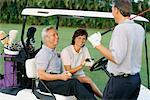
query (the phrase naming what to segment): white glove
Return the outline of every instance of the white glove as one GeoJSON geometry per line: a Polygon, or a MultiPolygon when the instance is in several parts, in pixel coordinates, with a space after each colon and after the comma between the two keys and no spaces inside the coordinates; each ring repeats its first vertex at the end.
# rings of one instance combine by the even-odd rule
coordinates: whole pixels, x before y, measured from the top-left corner
{"type": "Polygon", "coordinates": [[[85,60],[85,66],[87,66],[91,67],[94,63],[94,59],[89,58],[85,60]]]}
{"type": "Polygon", "coordinates": [[[87,66],[91,67],[94,63],[94,59],[88,58],[82,62],[82,66],[87,66]]]}
{"type": "Polygon", "coordinates": [[[93,45],[94,48],[99,45],[100,45],[101,39],[101,34],[102,33],[98,32],[96,33],[95,33],[88,37],[89,42],[93,45]]]}
{"type": "Polygon", "coordinates": [[[12,44],[16,37],[18,33],[18,31],[16,30],[13,30],[9,31],[9,45],[12,44]]]}

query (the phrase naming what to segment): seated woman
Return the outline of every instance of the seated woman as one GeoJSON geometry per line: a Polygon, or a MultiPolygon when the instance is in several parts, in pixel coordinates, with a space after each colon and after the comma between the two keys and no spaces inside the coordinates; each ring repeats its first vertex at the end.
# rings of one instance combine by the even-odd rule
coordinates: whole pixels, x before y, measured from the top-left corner
{"type": "Polygon", "coordinates": [[[73,37],[72,36],[72,41],[71,45],[68,46],[62,50],[61,54],[61,58],[64,65],[66,71],[69,71],[72,75],[73,77],[77,78],[80,82],[85,83],[89,83],[92,88],[92,89],[96,96],[101,97],[102,97],[102,93],[101,92],[94,83],[88,76],[86,76],[83,70],[84,65],[83,63],[87,58],[91,58],[87,47],[85,45],[86,39],[87,41],[88,33],[87,34],[86,30],[83,29],[79,29],[75,31],[73,37]]]}

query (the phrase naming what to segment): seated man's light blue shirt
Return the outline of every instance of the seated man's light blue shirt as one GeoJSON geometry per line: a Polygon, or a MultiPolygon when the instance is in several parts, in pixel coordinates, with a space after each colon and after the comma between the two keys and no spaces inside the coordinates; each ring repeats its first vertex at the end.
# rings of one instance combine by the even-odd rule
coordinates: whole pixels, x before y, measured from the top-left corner
{"type": "Polygon", "coordinates": [[[57,52],[53,49],[51,49],[44,45],[42,45],[42,49],[39,51],[35,57],[35,62],[37,69],[42,69],[46,71],[48,73],[61,73],[62,71],[62,66],[60,58],[58,56],[57,52]]]}

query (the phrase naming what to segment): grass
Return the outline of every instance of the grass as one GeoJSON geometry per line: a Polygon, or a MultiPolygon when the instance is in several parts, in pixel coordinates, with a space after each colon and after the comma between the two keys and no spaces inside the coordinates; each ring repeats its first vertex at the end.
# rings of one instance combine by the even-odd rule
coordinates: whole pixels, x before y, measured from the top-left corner
{"type": "MultiPolygon", "coordinates": [[[[61,52],[62,49],[67,46],[71,43],[71,40],[73,33],[77,28],[64,27],[60,27],[58,31],[59,35],[59,44],[57,48],[57,51],[61,52]]],[[[100,70],[101,71],[90,72],[88,68],[84,68],[85,71],[88,76],[97,84],[99,88],[103,91],[105,86],[108,79],[107,75],[102,71],[100,70]]],[[[20,38],[22,26],[21,24],[0,24],[0,30],[2,30],[6,32],[7,33],[10,31],[8,30],[16,29],[18,30],[20,34],[17,36],[17,40],[20,41],[20,38]]],[[[145,49],[143,45],[143,49],[142,64],[141,72],[142,84],[145,84],[143,85],[147,86],[147,75],[146,66],[145,53],[145,49]]],[[[37,29],[35,37],[36,44],[35,42],[35,47],[38,48],[40,47],[41,35],[42,34],[40,34],[42,30],[45,26],[36,26],[37,29]]],[[[86,45],[89,49],[91,55],[95,60],[95,61],[99,59],[101,56],[101,54],[100,54],[93,48],[89,42],[87,42],[86,45]]],[[[109,32],[108,34],[104,35],[102,39],[102,42],[107,48],[108,46],[111,35],[109,32]]],[[[97,29],[93,29],[87,28],[88,33],[91,34],[98,31],[102,31],[103,32],[104,30],[97,29]]],[[[147,34],[147,43],[149,46],[150,40],[150,34],[147,34]]],[[[1,59],[0,65],[0,69],[2,72],[3,62],[1,59]]],[[[150,45],[148,48],[148,56],[150,60],[150,45]]],[[[0,44],[0,52],[2,52],[3,48],[2,44],[0,44]]],[[[26,26],[26,32],[28,28],[29,27],[31,26],[29,26],[30,25],[26,26]]],[[[149,62],[150,64],[150,61],[149,62]]]]}

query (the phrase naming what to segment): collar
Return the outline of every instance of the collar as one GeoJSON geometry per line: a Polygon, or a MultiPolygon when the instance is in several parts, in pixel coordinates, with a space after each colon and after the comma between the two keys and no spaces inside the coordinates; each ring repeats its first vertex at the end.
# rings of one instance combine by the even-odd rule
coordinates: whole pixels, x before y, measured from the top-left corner
{"type": "Polygon", "coordinates": [[[127,23],[131,23],[130,24],[134,23],[134,21],[129,19],[124,20],[122,23],[119,24],[127,23]]]}
{"type": "Polygon", "coordinates": [[[75,51],[74,47],[75,46],[71,45],[71,48],[74,54],[78,54],[82,52],[82,47],[79,52],[79,53],[75,51]]]}
{"type": "Polygon", "coordinates": [[[55,49],[48,48],[46,45],[42,45],[42,48],[48,51],[49,52],[55,52],[55,49]]]}

